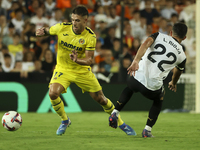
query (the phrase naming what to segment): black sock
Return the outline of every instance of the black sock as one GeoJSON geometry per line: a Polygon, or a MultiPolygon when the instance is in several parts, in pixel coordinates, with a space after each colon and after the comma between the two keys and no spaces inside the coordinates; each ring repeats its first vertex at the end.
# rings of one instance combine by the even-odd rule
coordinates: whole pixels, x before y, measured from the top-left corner
{"type": "Polygon", "coordinates": [[[115,109],[119,110],[117,111],[121,111],[121,110],[130,99],[132,95],[134,92],[128,87],[126,87],[122,92],[118,101],[117,102],[116,106],[115,104],[115,109]]]}
{"type": "Polygon", "coordinates": [[[155,100],[153,103],[152,107],[150,109],[149,114],[146,125],[151,126],[149,127],[153,127],[153,126],[156,122],[159,114],[161,110],[163,100],[155,100]]]}

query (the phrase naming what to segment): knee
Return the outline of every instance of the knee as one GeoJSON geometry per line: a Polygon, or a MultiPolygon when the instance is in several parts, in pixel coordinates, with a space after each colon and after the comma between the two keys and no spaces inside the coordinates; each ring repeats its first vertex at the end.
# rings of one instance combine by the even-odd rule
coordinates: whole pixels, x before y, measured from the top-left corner
{"type": "Polygon", "coordinates": [[[59,93],[54,91],[49,90],[51,91],[49,91],[49,96],[51,100],[54,100],[58,98],[59,97],[59,93]]]}

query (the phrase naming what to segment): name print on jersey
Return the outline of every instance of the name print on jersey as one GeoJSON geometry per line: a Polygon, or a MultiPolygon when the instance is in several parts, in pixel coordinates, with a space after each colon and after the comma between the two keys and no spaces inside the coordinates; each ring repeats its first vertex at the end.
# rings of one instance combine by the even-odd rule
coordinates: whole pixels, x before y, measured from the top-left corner
{"type": "Polygon", "coordinates": [[[181,52],[180,53],[179,49],[176,44],[171,41],[166,41],[165,37],[164,39],[163,37],[163,41],[169,44],[175,48],[178,52],[179,55],[181,52]]]}
{"type": "Polygon", "coordinates": [[[61,40],[61,45],[63,48],[67,48],[65,47],[72,49],[74,49],[78,51],[82,51],[82,47],[77,47],[71,44],[68,44],[68,43],[61,40]]]}

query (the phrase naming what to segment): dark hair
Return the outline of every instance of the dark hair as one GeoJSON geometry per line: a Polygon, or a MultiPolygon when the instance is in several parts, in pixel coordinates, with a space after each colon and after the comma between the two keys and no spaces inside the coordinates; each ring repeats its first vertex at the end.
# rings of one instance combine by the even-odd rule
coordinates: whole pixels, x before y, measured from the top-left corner
{"type": "Polygon", "coordinates": [[[159,18],[160,16],[160,14],[157,14],[153,15],[153,18],[159,18]]]}
{"type": "Polygon", "coordinates": [[[8,26],[8,28],[15,28],[14,24],[11,22],[10,22],[8,26]]]}
{"type": "Polygon", "coordinates": [[[140,11],[139,10],[135,10],[134,9],[133,14],[139,13],[140,15],[140,11]]]}
{"type": "Polygon", "coordinates": [[[173,17],[177,17],[179,16],[175,13],[172,13],[171,15],[171,19],[173,17]]]}
{"type": "Polygon", "coordinates": [[[2,46],[1,50],[5,49],[3,50],[8,50],[8,47],[6,45],[2,45],[2,46]]]}
{"type": "Polygon", "coordinates": [[[186,36],[187,32],[187,27],[184,23],[178,22],[180,23],[175,23],[172,29],[173,30],[173,34],[177,36],[182,39],[186,36]]]}
{"type": "Polygon", "coordinates": [[[58,11],[63,11],[59,8],[55,8],[54,10],[55,12],[58,11]]]}
{"type": "Polygon", "coordinates": [[[125,43],[123,46],[125,48],[130,48],[127,46],[129,45],[125,43]]]}
{"type": "Polygon", "coordinates": [[[23,14],[23,10],[20,8],[19,8],[15,10],[15,13],[22,12],[23,14]]]}
{"type": "Polygon", "coordinates": [[[5,53],[4,56],[4,58],[11,58],[11,55],[7,53],[5,53]]]}
{"type": "Polygon", "coordinates": [[[16,33],[12,36],[15,37],[20,37],[20,34],[18,33],[16,33]]]}
{"type": "Polygon", "coordinates": [[[33,28],[37,27],[36,26],[36,24],[32,23],[30,23],[30,26],[33,28]]]}
{"type": "Polygon", "coordinates": [[[114,38],[113,42],[117,41],[120,42],[120,39],[118,38],[114,38]]]}
{"type": "Polygon", "coordinates": [[[82,16],[87,16],[88,18],[89,14],[88,11],[86,7],[82,5],[78,5],[80,6],[75,7],[72,12],[74,14],[76,14],[82,16]]]}

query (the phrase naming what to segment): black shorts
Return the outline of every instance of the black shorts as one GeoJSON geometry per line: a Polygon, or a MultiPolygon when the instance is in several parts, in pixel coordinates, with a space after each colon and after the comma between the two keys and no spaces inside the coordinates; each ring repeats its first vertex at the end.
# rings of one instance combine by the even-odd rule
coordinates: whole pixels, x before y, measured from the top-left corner
{"type": "Polygon", "coordinates": [[[140,92],[142,95],[151,100],[161,100],[161,99],[164,95],[165,93],[164,86],[163,86],[158,90],[153,91],[148,89],[142,84],[132,76],[128,78],[128,82],[127,84],[129,88],[135,92],[140,92]]]}

